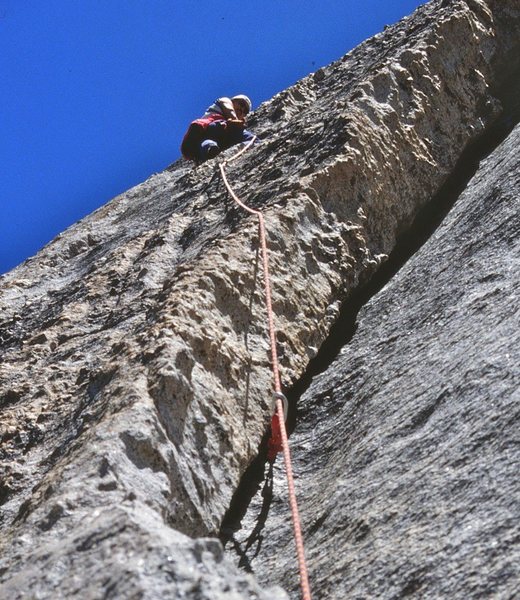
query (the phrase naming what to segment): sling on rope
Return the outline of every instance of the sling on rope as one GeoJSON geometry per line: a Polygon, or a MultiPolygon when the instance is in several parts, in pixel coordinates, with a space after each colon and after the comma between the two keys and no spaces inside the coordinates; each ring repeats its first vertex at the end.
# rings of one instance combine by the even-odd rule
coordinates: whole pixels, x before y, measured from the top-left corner
{"type": "Polygon", "coordinates": [[[273,398],[275,402],[276,410],[272,418],[271,429],[271,437],[268,444],[268,459],[272,464],[279,450],[283,451],[287,480],[289,501],[292,517],[297,557],[299,566],[300,580],[303,600],[311,600],[310,589],[304,551],[303,539],[294,483],[291,457],[285,424],[284,405],[287,405],[287,400],[282,392],[276,344],[276,335],[272,305],[265,223],[263,215],[261,211],[253,209],[242,202],[235,193],[229,183],[225,171],[225,166],[236,159],[249,149],[255,140],[256,135],[235,155],[219,164],[219,168],[225,185],[233,200],[242,208],[258,218],[260,243],[261,247],[264,278],[265,297],[272,363],[274,390],[273,398]]]}

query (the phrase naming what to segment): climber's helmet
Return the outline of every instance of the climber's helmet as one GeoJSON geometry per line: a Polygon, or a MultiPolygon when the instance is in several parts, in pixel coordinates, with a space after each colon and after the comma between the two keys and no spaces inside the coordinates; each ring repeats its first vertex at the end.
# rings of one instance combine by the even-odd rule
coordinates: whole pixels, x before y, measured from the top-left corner
{"type": "Polygon", "coordinates": [[[243,95],[236,95],[231,98],[235,111],[239,110],[244,117],[251,111],[252,105],[251,100],[247,96],[243,95]]]}

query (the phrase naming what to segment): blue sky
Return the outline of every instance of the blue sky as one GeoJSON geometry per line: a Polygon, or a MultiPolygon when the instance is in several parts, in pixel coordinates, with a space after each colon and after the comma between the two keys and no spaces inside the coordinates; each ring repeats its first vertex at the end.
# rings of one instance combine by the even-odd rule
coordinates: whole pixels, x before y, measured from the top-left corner
{"type": "Polygon", "coordinates": [[[186,127],[218,96],[245,93],[251,97],[255,106],[314,70],[339,58],[357,44],[413,11],[421,3],[414,0],[320,0],[209,1],[199,0],[0,0],[0,85],[2,92],[0,123],[0,273],[4,273],[32,255],[65,228],[111,199],[179,158],[179,144],[186,127]]]}

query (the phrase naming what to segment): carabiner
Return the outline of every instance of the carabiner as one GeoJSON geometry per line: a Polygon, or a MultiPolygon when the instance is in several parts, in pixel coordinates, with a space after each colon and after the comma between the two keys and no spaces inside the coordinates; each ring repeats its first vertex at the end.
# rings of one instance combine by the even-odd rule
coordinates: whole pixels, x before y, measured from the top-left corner
{"type": "Polygon", "coordinates": [[[277,400],[281,400],[283,404],[284,420],[285,423],[287,421],[288,413],[288,401],[286,397],[283,393],[279,392],[274,392],[272,397],[273,399],[273,414],[275,414],[277,409],[277,400]]]}

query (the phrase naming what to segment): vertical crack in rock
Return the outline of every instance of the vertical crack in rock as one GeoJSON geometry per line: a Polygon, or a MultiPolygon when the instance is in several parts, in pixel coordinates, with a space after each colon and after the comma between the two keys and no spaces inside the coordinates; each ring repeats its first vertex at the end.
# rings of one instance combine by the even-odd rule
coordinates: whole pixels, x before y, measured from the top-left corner
{"type": "MultiPolygon", "coordinates": [[[[350,343],[357,329],[356,321],[359,311],[385,286],[436,231],[476,173],[481,163],[506,139],[520,119],[520,71],[511,75],[516,83],[503,90],[502,103],[504,107],[503,113],[481,136],[464,150],[454,169],[438,192],[417,215],[409,229],[400,234],[389,257],[371,278],[343,302],[338,317],[315,357],[309,363],[301,378],[285,392],[289,402],[287,425],[289,435],[294,430],[297,420],[299,400],[317,376],[326,371],[335,360],[346,345],[350,343]]],[[[239,566],[253,572],[248,553],[252,547],[260,543],[272,500],[272,471],[266,466],[267,440],[269,436],[265,435],[259,453],[244,474],[222,523],[220,538],[239,558],[239,566]],[[247,532],[246,542],[241,545],[235,538],[235,533],[241,529],[241,520],[245,515],[253,499],[260,492],[261,500],[256,500],[254,508],[258,513],[252,531],[247,532]]],[[[427,414],[434,410],[430,407],[427,414]]]]}
{"type": "MultiPolygon", "coordinates": [[[[387,265],[358,295],[359,301],[339,318],[337,339],[330,341],[329,353],[299,385],[301,422],[296,423],[294,458],[300,470],[299,488],[303,519],[307,518],[308,561],[315,592],[321,597],[448,597],[452,598],[513,597],[519,593],[517,570],[520,502],[515,474],[519,459],[517,439],[518,414],[518,301],[517,294],[520,225],[517,212],[520,189],[520,173],[517,148],[520,140],[518,85],[511,87],[517,99],[500,121],[461,157],[458,167],[429,208],[419,215],[404,246],[416,249],[412,256],[398,244],[387,265]],[[361,332],[353,337],[354,319],[361,311],[361,332]],[[333,565],[325,578],[322,570],[331,564],[329,550],[334,547],[333,565]]],[[[261,582],[282,581],[295,599],[299,596],[285,500],[283,467],[277,467],[247,511],[236,497],[222,536],[241,567],[256,574],[261,582]]],[[[260,464],[248,483],[250,500],[259,486],[263,471],[260,464]]]]}

